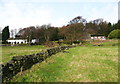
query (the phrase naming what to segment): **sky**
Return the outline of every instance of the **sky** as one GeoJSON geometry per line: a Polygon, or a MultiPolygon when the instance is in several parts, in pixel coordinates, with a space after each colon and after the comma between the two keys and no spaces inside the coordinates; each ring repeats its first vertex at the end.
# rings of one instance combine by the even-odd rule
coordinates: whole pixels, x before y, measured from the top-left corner
{"type": "Polygon", "coordinates": [[[41,25],[46,24],[51,24],[51,25],[56,27],[60,27],[64,25],[67,25],[69,21],[73,19],[73,18],[77,16],[81,16],[87,20],[89,22],[90,20],[94,20],[99,18],[103,18],[104,20],[105,21],[113,23],[117,23],[118,19],[118,4],[119,0],[0,0],[0,27],[2,30],[5,26],[9,25],[10,30],[13,29],[25,28],[25,27],[41,25]]]}

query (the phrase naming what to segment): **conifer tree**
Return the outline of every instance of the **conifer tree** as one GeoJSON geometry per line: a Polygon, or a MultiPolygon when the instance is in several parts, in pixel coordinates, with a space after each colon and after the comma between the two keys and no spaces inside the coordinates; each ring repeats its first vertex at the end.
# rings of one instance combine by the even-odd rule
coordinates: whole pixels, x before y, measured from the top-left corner
{"type": "Polygon", "coordinates": [[[2,42],[5,43],[6,43],[6,41],[10,36],[9,30],[9,26],[6,26],[2,31],[2,42]]]}

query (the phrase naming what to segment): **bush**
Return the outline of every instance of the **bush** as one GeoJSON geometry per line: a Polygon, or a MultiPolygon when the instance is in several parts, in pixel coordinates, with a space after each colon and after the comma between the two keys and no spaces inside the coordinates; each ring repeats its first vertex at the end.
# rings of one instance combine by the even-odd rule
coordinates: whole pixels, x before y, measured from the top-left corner
{"type": "Polygon", "coordinates": [[[65,44],[69,44],[70,45],[74,44],[78,44],[82,41],[77,40],[73,41],[66,40],[62,42],[65,44]]]}
{"type": "Polygon", "coordinates": [[[60,45],[56,42],[48,41],[50,42],[45,42],[44,46],[45,45],[47,47],[53,47],[58,46],[60,45]]]}
{"type": "Polygon", "coordinates": [[[67,40],[65,40],[64,39],[63,44],[67,44],[71,45],[72,44],[71,41],[67,40]]]}
{"type": "Polygon", "coordinates": [[[108,36],[109,39],[120,39],[120,29],[116,29],[116,30],[111,31],[109,35],[108,36]]]}
{"type": "Polygon", "coordinates": [[[80,44],[81,41],[77,40],[72,42],[75,44],[80,44]]]}

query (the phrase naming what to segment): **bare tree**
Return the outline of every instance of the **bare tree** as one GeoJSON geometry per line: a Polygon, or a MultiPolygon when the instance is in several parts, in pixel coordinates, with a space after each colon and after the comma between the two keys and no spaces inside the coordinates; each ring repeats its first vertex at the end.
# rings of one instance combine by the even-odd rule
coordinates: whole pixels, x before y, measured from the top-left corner
{"type": "Polygon", "coordinates": [[[86,19],[82,18],[82,16],[78,16],[74,18],[69,22],[69,24],[82,23],[86,24],[87,23],[86,19]]]}
{"type": "Polygon", "coordinates": [[[14,30],[13,29],[9,32],[11,33],[11,37],[14,38],[14,30]]]}
{"type": "Polygon", "coordinates": [[[35,32],[35,27],[34,26],[30,26],[30,27],[25,28],[23,33],[22,36],[23,38],[27,38],[29,43],[31,43],[32,39],[35,38],[35,34],[34,36],[35,32]]]}
{"type": "Polygon", "coordinates": [[[61,28],[59,34],[65,36],[63,37],[67,40],[76,41],[74,40],[79,40],[83,39],[84,36],[85,38],[84,34],[85,36],[84,32],[85,33],[84,29],[85,25],[84,27],[83,23],[75,23],[77,24],[72,24],[68,26],[65,26],[61,28]]]}
{"type": "Polygon", "coordinates": [[[16,36],[17,32],[17,29],[14,29],[14,33],[16,36]]]}
{"type": "Polygon", "coordinates": [[[93,20],[91,20],[90,23],[93,23],[98,25],[103,22],[103,19],[101,18],[93,20]]]}

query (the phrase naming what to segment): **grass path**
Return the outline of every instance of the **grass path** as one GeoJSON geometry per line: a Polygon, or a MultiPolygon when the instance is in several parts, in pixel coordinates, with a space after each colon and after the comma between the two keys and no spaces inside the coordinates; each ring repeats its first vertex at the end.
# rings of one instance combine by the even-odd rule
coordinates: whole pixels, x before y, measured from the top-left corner
{"type": "Polygon", "coordinates": [[[52,56],[41,63],[39,63],[35,65],[29,70],[27,70],[16,75],[11,81],[16,82],[117,82],[118,76],[118,47],[116,46],[102,46],[98,47],[92,46],[93,47],[85,46],[81,46],[79,47],[75,47],[65,51],[67,52],[61,52],[57,54],[52,56]]]}

